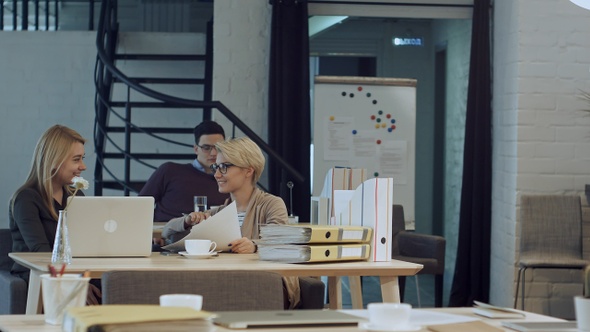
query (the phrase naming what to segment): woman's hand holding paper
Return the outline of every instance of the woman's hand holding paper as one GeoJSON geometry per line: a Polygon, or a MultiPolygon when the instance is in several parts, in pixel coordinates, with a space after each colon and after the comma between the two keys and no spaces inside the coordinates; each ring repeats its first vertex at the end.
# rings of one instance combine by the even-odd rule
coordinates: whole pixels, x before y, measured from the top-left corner
{"type": "Polygon", "coordinates": [[[255,243],[246,237],[242,237],[242,238],[233,241],[229,244],[232,253],[239,253],[244,254],[255,253],[256,249],[256,247],[255,243]]]}
{"type": "Polygon", "coordinates": [[[184,221],[187,226],[192,226],[198,224],[202,221],[210,217],[210,213],[200,212],[191,212],[191,213],[184,216],[184,221]]]}

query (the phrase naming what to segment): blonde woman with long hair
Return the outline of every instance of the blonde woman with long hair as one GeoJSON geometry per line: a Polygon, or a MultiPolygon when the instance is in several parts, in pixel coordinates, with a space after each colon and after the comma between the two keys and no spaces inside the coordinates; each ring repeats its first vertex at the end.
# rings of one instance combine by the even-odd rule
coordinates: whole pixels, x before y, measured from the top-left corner
{"type": "MultiPolygon", "coordinates": [[[[35,148],[30,171],[25,183],[14,193],[10,201],[9,212],[9,227],[11,231],[13,242],[13,252],[51,252],[57,228],[58,211],[64,209],[69,196],[73,194],[73,190],[70,186],[73,178],[79,176],[86,168],[84,161],[85,150],[84,145],[86,141],[79,133],[67,127],[60,125],[54,125],[45,131],[38,141],[35,148]]],[[[12,268],[12,273],[20,276],[28,282],[29,270],[15,263],[12,268]]],[[[77,191],[79,195],[83,195],[81,191],[77,191]]]]}

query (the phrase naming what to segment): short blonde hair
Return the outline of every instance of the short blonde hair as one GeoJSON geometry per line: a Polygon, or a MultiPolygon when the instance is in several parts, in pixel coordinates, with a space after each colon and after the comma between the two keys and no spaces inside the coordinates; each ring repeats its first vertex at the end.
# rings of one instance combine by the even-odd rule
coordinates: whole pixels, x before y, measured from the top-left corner
{"type": "Polygon", "coordinates": [[[265,158],[259,146],[247,137],[239,137],[227,141],[219,142],[216,145],[217,152],[221,154],[231,163],[239,167],[246,168],[251,167],[254,169],[253,184],[256,184],[260,178],[265,166],[265,158]]]}

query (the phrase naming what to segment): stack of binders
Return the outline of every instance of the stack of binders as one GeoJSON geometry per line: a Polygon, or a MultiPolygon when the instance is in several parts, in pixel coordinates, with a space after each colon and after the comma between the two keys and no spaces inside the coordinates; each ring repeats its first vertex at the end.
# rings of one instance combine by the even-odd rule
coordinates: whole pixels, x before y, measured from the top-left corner
{"type": "Polygon", "coordinates": [[[294,263],[321,262],[366,260],[370,257],[371,247],[370,242],[372,238],[373,231],[371,227],[355,226],[313,225],[268,225],[260,228],[260,242],[258,242],[258,251],[260,260],[294,263]]]}

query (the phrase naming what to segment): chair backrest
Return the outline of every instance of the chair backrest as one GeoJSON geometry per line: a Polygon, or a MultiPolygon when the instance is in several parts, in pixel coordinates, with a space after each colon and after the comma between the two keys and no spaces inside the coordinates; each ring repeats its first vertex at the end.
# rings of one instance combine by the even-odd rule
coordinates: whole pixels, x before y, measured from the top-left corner
{"type": "Polygon", "coordinates": [[[0,270],[10,271],[13,264],[12,258],[8,257],[8,253],[12,252],[12,240],[11,231],[8,229],[0,229],[0,270]]]}
{"type": "Polygon", "coordinates": [[[399,242],[397,239],[398,232],[405,231],[405,218],[404,213],[403,206],[394,204],[392,207],[392,233],[393,231],[392,238],[392,256],[398,256],[400,253],[399,246],[399,242]]]}
{"type": "Polygon", "coordinates": [[[520,222],[521,228],[520,257],[532,254],[546,258],[575,258],[582,259],[582,217],[580,196],[571,195],[522,195],[521,200],[520,222]]]}
{"type": "Polygon", "coordinates": [[[273,272],[261,271],[169,271],[153,270],[151,271],[110,271],[103,274],[102,281],[103,304],[159,304],[159,295],[176,293],[191,294],[199,294],[203,296],[203,310],[212,311],[265,310],[282,310],[284,306],[283,284],[281,275],[273,272]]]}

